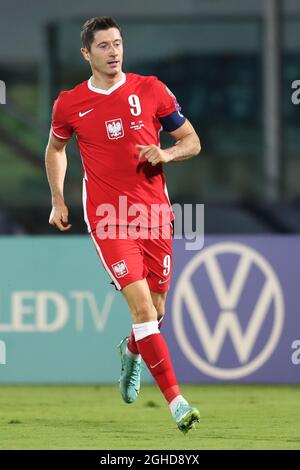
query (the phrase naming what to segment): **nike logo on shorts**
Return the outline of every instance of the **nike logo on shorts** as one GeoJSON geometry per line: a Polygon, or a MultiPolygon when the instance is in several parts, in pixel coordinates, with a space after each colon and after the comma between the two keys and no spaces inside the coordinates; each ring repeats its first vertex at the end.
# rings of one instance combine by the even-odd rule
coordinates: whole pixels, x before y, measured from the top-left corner
{"type": "Polygon", "coordinates": [[[166,280],[161,279],[157,282],[160,284],[166,283],[169,279],[164,279],[166,280]]]}

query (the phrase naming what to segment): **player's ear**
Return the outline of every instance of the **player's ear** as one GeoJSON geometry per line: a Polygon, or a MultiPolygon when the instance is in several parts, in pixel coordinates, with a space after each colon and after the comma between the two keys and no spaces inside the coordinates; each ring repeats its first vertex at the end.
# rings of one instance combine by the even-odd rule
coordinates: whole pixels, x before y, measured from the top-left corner
{"type": "Polygon", "coordinates": [[[80,50],[85,60],[89,61],[90,60],[89,57],[89,52],[87,48],[81,48],[80,50]]]}

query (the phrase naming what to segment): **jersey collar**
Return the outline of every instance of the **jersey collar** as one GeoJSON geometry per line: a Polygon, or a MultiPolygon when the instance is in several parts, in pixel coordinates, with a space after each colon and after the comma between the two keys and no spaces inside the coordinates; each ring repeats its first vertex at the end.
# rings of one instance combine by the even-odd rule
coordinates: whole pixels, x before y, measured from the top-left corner
{"type": "Polygon", "coordinates": [[[100,94],[109,95],[125,83],[126,79],[126,75],[123,71],[122,74],[122,78],[114,85],[113,86],[106,90],[94,87],[92,84],[92,76],[88,81],[88,88],[92,91],[100,94]]]}

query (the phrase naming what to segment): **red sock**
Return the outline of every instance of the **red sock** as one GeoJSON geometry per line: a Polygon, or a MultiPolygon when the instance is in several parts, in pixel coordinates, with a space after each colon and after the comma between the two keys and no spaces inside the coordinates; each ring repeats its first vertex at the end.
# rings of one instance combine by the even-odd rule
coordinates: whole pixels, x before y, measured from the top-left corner
{"type": "Polygon", "coordinates": [[[155,334],[151,334],[136,342],[138,350],[152,375],[169,404],[176,396],[180,395],[180,391],[170,358],[168,347],[163,336],[159,333],[155,334]]]}
{"type": "MultiPolygon", "coordinates": [[[[128,348],[131,353],[137,355],[139,354],[139,350],[138,350],[134,335],[133,328],[131,331],[131,334],[128,342],[127,345],[128,348]]],[[[162,316],[158,323],[158,328],[161,329],[162,324],[163,316],[162,316]]]]}

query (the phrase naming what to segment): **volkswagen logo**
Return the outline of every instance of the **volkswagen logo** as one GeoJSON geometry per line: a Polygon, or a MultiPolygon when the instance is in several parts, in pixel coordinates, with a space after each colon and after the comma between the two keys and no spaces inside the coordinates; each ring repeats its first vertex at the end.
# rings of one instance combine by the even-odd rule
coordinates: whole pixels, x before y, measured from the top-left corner
{"type": "Polygon", "coordinates": [[[278,343],[284,323],[284,301],[280,283],[272,267],[266,259],[254,249],[240,243],[226,242],[212,245],[203,250],[192,258],[181,272],[175,287],[173,302],[173,326],[178,343],[184,355],[198,370],[209,376],[224,380],[238,379],[250,375],[258,369],[270,358],[278,343]],[[206,285],[206,292],[202,290],[206,285]]]}

